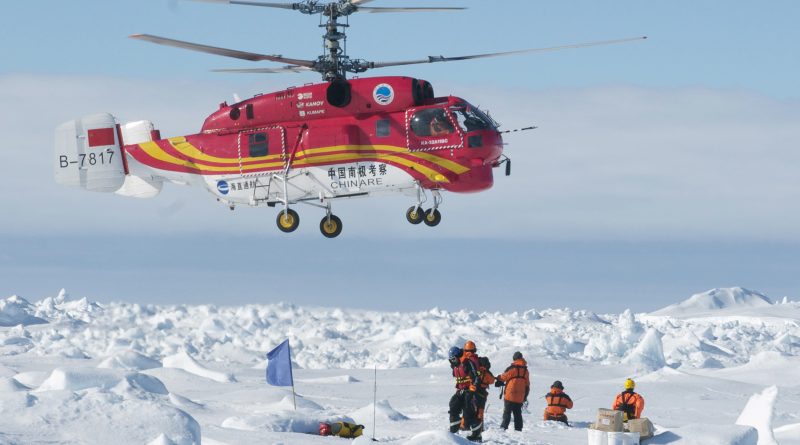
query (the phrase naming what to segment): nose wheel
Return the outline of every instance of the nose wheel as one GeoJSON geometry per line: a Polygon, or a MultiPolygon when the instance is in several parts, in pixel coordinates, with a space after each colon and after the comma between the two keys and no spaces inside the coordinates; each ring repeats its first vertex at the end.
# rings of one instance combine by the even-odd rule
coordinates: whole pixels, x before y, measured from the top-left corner
{"type": "Polygon", "coordinates": [[[422,210],[421,205],[428,200],[424,190],[418,182],[417,187],[417,204],[409,208],[406,212],[406,218],[409,223],[416,225],[424,222],[427,226],[432,227],[436,226],[441,222],[442,216],[438,209],[443,200],[441,195],[438,190],[432,190],[431,192],[433,199],[433,207],[427,210],[422,210]]]}
{"type": "Polygon", "coordinates": [[[441,213],[437,209],[433,208],[432,209],[428,209],[425,213],[424,217],[424,221],[427,226],[432,227],[437,226],[441,221],[441,213]]]}
{"type": "Polygon", "coordinates": [[[407,210],[406,214],[406,218],[408,222],[415,225],[419,224],[423,221],[425,212],[418,206],[412,206],[407,210]]]}

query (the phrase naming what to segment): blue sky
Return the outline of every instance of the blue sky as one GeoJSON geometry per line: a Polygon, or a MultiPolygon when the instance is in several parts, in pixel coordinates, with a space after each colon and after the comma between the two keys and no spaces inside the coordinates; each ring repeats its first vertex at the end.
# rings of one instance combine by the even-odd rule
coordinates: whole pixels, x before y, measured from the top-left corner
{"type": "Polygon", "coordinates": [[[194,132],[220,101],[318,80],[315,75],[261,76],[216,74],[208,69],[265,66],[153,45],[125,38],[140,32],[232,48],[313,59],[322,45],[316,19],[287,11],[175,1],[110,2],[85,0],[68,2],[16,2],[0,18],[0,116],[6,141],[0,153],[0,189],[11,191],[0,196],[0,295],[20,294],[34,300],[67,286],[74,295],[145,302],[263,303],[281,300],[313,304],[398,309],[438,307],[511,310],[554,305],[614,310],[652,310],[708,288],[739,285],[766,292],[773,298],[800,295],[796,277],[800,266],[800,175],[800,100],[796,77],[800,69],[799,3],[793,2],[663,2],[414,1],[376,0],[375,6],[468,6],[468,11],[444,14],[364,14],[351,17],[350,54],[371,60],[397,60],[432,55],[459,55],[647,35],[646,42],[480,61],[377,70],[371,74],[408,74],[431,80],[439,93],[463,96],[487,109],[508,129],[536,123],[541,129],[507,138],[515,169],[511,178],[498,177],[494,189],[477,195],[446,195],[443,224],[435,230],[410,226],[401,218],[409,199],[398,197],[347,202],[335,208],[346,224],[342,237],[331,242],[318,235],[316,212],[303,208],[301,230],[288,237],[277,232],[272,209],[241,209],[232,213],[214,203],[204,191],[171,186],[155,199],[139,201],[60,188],[52,181],[52,128],[65,120],[100,111],[111,111],[121,120],[152,119],[167,137],[194,132]]]}

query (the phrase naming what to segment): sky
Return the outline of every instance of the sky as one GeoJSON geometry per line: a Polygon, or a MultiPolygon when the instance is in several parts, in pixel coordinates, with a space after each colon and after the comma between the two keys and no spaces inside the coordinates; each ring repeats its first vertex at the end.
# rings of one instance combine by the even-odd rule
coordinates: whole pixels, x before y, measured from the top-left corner
{"type": "Polygon", "coordinates": [[[370,75],[411,75],[431,81],[439,95],[456,94],[490,111],[506,130],[536,124],[538,130],[508,136],[506,153],[513,159],[512,177],[497,175],[494,189],[478,194],[445,196],[442,224],[435,229],[408,225],[402,215],[411,202],[404,196],[347,201],[333,208],[345,223],[341,238],[324,240],[317,230],[318,211],[301,208],[301,229],[288,237],[274,228],[274,209],[238,209],[231,213],[202,190],[169,186],[154,200],[136,200],[57,187],[52,178],[52,131],[60,122],[105,110],[123,121],[150,119],[166,137],[194,133],[219,102],[319,80],[315,74],[260,76],[211,73],[209,69],[266,66],[152,45],[125,37],[141,32],[228,48],[313,59],[322,46],[317,19],[286,11],[170,0],[129,2],[83,0],[67,2],[15,2],[0,17],[0,121],[4,133],[0,162],[0,295],[18,294],[33,300],[56,293],[61,288],[102,301],[121,299],[144,303],[266,303],[278,301],[391,310],[446,309],[511,310],[559,305],[596,310],[653,310],[713,287],[744,286],[775,298],[800,296],[800,199],[800,93],[797,82],[800,3],[778,0],[765,5],[739,1],[648,2],[428,1],[375,0],[375,6],[467,6],[466,12],[431,14],[357,14],[351,17],[348,47],[351,56],[377,61],[457,55],[549,46],[647,35],[646,41],[533,55],[377,70],[370,75]]]}

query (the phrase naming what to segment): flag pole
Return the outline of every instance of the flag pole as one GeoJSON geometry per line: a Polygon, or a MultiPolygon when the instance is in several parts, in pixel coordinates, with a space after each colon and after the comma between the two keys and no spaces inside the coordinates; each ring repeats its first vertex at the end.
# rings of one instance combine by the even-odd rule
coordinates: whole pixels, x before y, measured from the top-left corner
{"type": "Polygon", "coordinates": [[[374,383],[373,406],[373,416],[372,441],[376,441],[375,437],[376,415],[377,393],[377,365],[375,365],[374,372],[374,383]]]}
{"type": "Polygon", "coordinates": [[[295,389],[293,381],[292,382],[292,386],[293,402],[295,412],[297,408],[296,405],[296,400],[295,389]]]}

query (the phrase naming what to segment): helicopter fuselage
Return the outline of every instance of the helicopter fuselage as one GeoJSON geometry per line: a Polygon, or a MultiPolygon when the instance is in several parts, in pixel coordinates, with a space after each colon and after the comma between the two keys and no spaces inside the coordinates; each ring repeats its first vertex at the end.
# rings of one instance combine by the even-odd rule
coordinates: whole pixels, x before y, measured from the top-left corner
{"type": "Polygon", "coordinates": [[[493,181],[492,169],[502,155],[502,139],[491,119],[464,100],[454,96],[435,98],[428,82],[406,77],[376,77],[329,83],[314,84],[256,96],[232,105],[224,104],[207,118],[198,134],[123,145],[129,173],[155,181],[162,180],[203,185],[221,201],[228,204],[271,205],[282,201],[321,200],[367,195],[381,192],[413,190],[417,187],[458,192],[475,192],[491,188],[493,181]]]}

